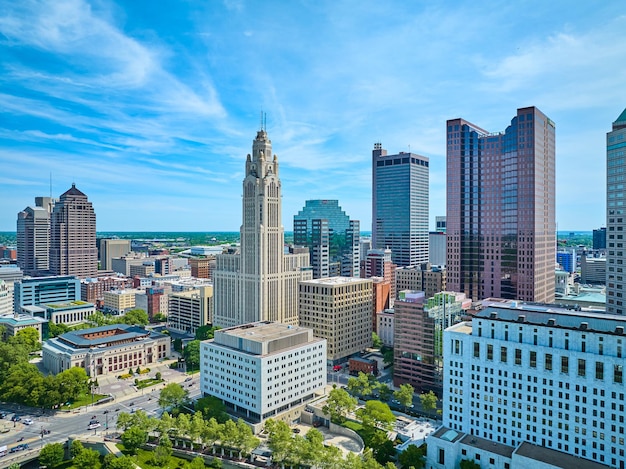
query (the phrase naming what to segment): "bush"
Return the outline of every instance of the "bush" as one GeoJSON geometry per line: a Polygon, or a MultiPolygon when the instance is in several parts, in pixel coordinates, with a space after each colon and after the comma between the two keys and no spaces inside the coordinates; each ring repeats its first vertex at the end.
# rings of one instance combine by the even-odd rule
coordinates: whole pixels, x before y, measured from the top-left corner
{"type": "Polygon", "coordinates": [[[128,374],[123,374],[118,376],[119,379],[127,379],[132,377],[134,375],[128,374]]]}

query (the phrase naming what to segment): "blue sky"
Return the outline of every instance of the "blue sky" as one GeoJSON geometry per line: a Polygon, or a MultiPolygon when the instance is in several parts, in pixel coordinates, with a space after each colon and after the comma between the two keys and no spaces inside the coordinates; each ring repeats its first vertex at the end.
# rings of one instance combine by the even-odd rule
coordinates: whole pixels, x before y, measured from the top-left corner
{"type": "Polygon", "coordinates": [[[284,227],[291,231],[293,216],[308,199],[336,199],[352,219],[360,219],[364,230],[371,228],[371,149],[379,140],[389,152],[410,151],[430,157],[430,218],[445,214],[445,120],[462,117],[489,131],[503,131],[519,107],[536,105],[557,124],[557,222],[560,230],[590,230],[605,224],[605,134],[626,106],[626,15],[621,1],[584,2],[558,1],[343,1],[131,0],[127,1],[21,0],[0,3],[0,231],[15,231],[17,212],[34,203],[34,197],[51,193],[57,197],[75,182],[95,206],[98,231],[238,231],[241,221],[241,185],[245,159],[260,123],[261,109],[267,113],[267,129],[281,166],[284,227]]]}

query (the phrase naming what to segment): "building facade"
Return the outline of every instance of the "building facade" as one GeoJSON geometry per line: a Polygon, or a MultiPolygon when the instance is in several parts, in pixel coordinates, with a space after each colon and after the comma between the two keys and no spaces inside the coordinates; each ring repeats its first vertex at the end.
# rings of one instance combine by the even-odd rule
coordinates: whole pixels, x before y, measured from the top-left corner
{"type": "Polygon", "coordinates": [[[508,298],[547,303],[554,302],[554,255],[556,248],[555,194],[555,124],[536,107],[518,108],[517,114],[503,133],[492,134],[463,119],[447,120],[447,213],[446,217],[447,251],[447,275],[448,289],[464,293],[475,300],[491,297],[508,298]]]}
{"type": "Polygon", "coordinates": [[[133,289],[126,289],[124,290],[112,290],[104,292],[104,304],[103,306],[104,310],[112,314],[121,315],[130,310],[135,309],[136,305],[136,300],[135,295],[141,291],[133,289]]]}
{"type": "Polygon", "coordinates": [[[55,204],[51,215],[50,234],[50,272],[54,275],[74,275],[80,278],[90,277],[97,274],[98,266],[98,258],[96,240],[96,216],[92,204],[88,200],[87,196],[79,190],[73,183],[71,188],[61,195],[59,201],[55,204]]]}
{"type": "Polygon", "coordinates": [[[99,240],[99,248],[100,270],[111,271],[113,269],[112,258],[120,258],[128,255],[131,251],[131,241],[123,239],[112,239],[106,238],[99,240]]]}
{"type": "Polygon", "coordinates": [[[191,276],[197,278],[212,279],[211,273],[215,268],[216,263],[215,256],[208,256],[210,257],[194,258],[189,258],[189,264],[191,268],[191,276]]]}
{"type": "Polygon", "coordinates": [[[290,423],[299,416],[300,411],[317,393],[321,393],[326,385],[326,340],[314,337],[312,329],[270,322],[258,322],[215,331],[214,339],[201,342],[201,391],[203,396],[214,396],[222,400],[231,414],[242,417],[253,424],[260,424],[269,418],[286,420],[290,423]]]}
{"type": "Polygon", "coordinates": [[[327,358],[330,365],[345,362],[350,356],[363,351],[372,345],[372,280],[349,277],[328,277],[330,278],[308,280],[300,283],[300,326],[312,329],[314,336],[325,339],[327,343],[327,358]]]}
{"type": "Polygon", "coordinates": [[[213,316],[213,286],[201,286],[195,289],[181,292],[171,293],[168,296],[168,316],[167,321],[168,327],[194,335],[196,331],[199,327],[212,324],[213,316]]]}
{"type": "MultiPolygon", "coordinates": [[[[606,284],[607,276],[607,258],[605,257],[599,258],[583,256],[581,258],[581,283],[586,284],[606,284]]],[[[608,306],[608,290],[607,288],[607,308],[608,306]]],[[[616,300],[614,299],[614,305],[616,300]]]]}
{"type": "Polygon", "coordinates": [[[242,204],[242,224],[240,234],[240,254],[223,254],[216,257],[217,265],[214,274],[215,315],[214,322],[217,326],[228,327],[260,321],[273,321],[294,325],[298,325],[298,281],[312,278],[308,252],[284,254],[284,231],[281,220],[282,204],[278,160],[275,154],[272,159],[272,146],[265,130],[259,130],[253,144],[253,152],[246,159],[242,204]]]}
{"type": "Polygon", "coordinates": [[[35,202],[35,207],[26,207],[23,211],[18,213],[17,220],[17,265],[28,275],[38,275],[43,274],[49,270],[50,234],[50,219],[55,200],[49,197],[36,197],[35,202]]]}
{"type": "Polygon", "coordinates": [[[309,247],[310,262],[314,278],[321,278],[337,276],[352,277],[359,277],[360,247],[360,221],[352,220],[340,207],[337,200],[307,200],[303,209],[294,216],[294,244],[309,247]]]}
{"type": "MultiPolygon", "coordinates": [[[[582,313],[552,308],[517,306],[513,303],[510,308],[490,306],[477,313],[471,322],[462,322],[444,331],[444,392],[443,425],[447,428],[490,441],[490,453],[518,450],[521,444],[537,445],[553,452],[555,457],[568,455],[612,467],[622,467],[626,464],[625,447],[625,416],[624,355],[626,319],[617,315],[582,313]]],[[[428,441],[428,459],[434,461],[439,448],[448,446],[440,441],[428,441]]],[[[552,467],[575,467],[558,464],[558,459],[552,467]]],[[[450,466],[432,465],[437,468],[450,466]]]]}
{"type": "Polygon", "coordinates": [[[427,299],[442,291],[447,290],[446,269],[436,265],[431,265],[426,263],[417,266],[405,267],[400,267],[395,270],[395,280],[396,282],[395,291],[398,292],[405,290],[423,291],[427,299]]]}
{"type": "Polygon", "coordinates": [[[133,326],[122,324],[117,324],[69,332],[48,340],[43,345],[42,363],[45,368],[52,374],[56,374],[74,367],[81,367],[85,369],[89,377],[112,374],[125,374],[130,368],[144,367],[157,363],[160,359],[170,356],[170,336],[150,331],[138,326],[133,326]]]}
{"type": "Polygon", "coordinates": [[[436,265],[445,267],[447,259],[447,238],[445,232],[429,232],[429,264],[436,265]]]}
{"type": "Polygon", "coordinates": [[[601,250],[606,249],[606,227],[601,227],[601,228],[593,230],[592,245],[593,250],[601,250]]]}
{"type": "Polygon", "coordinates": [[[393,262],[400,266],[416,265],[428,261],[429,185],[429,161],[427,157],[405,152],[390,156],[380,143],[376,143],[372,155],[372,247],[376,249],[391,249],[393,262]]]}
{"type": "Polygon", "coordinates": [[[626,161],[624,157],[626,146],[626,108],[613,124],[611,131],[607,133],[607,237],[607,274],[606,278],[607,292],[607,312],[614,314],[626,314],[626,300],[623,295],[626,290],[626,280],[622,263],[626,255],[623,238],[626,225],[625,221],[624,204],[626,200],[623,189],[623,174],[626,168],[626,161]]]}
{"type": "Polygon", "coordinates": [[[50,303],[73,301],[80,300],[80,280],[72,276],[59,276],[55,277],[26,278],[14,283],[14,307],[16,312],[20,312],[24,306],[38,305],[50,303]]]}

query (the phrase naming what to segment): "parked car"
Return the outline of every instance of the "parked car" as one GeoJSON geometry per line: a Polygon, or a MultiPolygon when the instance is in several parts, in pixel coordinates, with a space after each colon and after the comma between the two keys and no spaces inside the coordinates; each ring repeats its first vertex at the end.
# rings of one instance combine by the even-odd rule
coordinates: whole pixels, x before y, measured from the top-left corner
{"type": "Polygon", "coordinates": [[[2,418],[2,419],[6,417],[7,413],[5,412],[0,412],[0,418],[2,418]]]}
{"type": "Polygon", "coordinates": [[[11,418],[11,421],[16,422],[20,421],[21,420],[21,416],[20,418],[17,414],[15,415],[11,418]]]}
{"type": "Polygon", "coordinates": [[[32,419],[28,418],[25,418],[22,422],[23,424],[28,425],[32,425],[34,423],[32,419]]]}

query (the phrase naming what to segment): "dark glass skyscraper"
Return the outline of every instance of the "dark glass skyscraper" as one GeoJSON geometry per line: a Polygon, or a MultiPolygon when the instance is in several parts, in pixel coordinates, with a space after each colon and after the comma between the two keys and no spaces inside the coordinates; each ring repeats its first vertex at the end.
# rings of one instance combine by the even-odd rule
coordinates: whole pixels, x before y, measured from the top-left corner
{"type": "Polygon", "coordinates": [[[305,207],[294,216],[294,244],[309,247],[312,268],[314,278],[321,278],[333,276],[359,277],[360,241],[360,223],[356,220],[351,220],[338,204],[338,200],[309,200],[305,202],[305,207]]]}
{"type": "Polygon", "coordinates": [[[372,155],[372,248],[377,249],[391,249],[393,263],[402,266],[418,265],[429,261],[428,245],[429,233],[428,229],[429,207],[429,161],[427,157],[411,153],[402,152],[396,155],[388,155],[380,143],[376,143],[372,155]]]}
{"type": "Polygon", "coordinates": [[[556,244],[555,195],[555,124],[535,107],[517,109],[517,114],[504,132],[490,133],[462,119],[447,120],[447,289],[462,293],[475,300],[493,297],[552,303],[555,289],[554,264],[556,244]]]}

